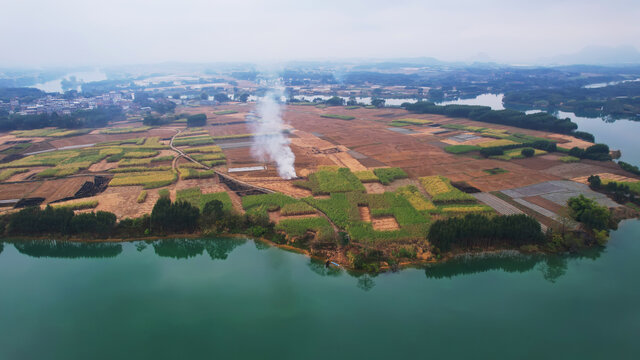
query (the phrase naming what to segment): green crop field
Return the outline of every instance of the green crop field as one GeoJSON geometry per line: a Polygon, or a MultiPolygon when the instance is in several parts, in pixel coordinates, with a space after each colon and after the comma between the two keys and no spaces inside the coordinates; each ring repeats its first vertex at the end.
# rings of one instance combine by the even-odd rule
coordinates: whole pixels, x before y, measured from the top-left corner
{"type": "Polygon", "coordinates": [[[343,120],[352,120],[356,118],[353,116],[344,115],[334,114],[322,114],[321,117],[326,118],[336,119],[343,120]]]}
{"type": "Polygon", "coordinates": [[[316,238],[321,241],[332,241],[334,234],[333,228],[331,225],[324,217],[308,217],[310,218],[294,219],[282,219],[276,227],[276,230],[285,232],[290,237],[302,237],[309,231],[316,233],[316,238]]]}
{"type": "Polygon", "coordinates": [[[189,154],[194,153],[221,153],[222,149],[218,146],[217,145],[213,145],[211,146],[207,146],[188,148],[183,150],[184,152],[189,154]]]}
{"type": "Polygon", "coordinates": [[[150,189],[169,185],[177,180],[177,174],[173,171],[145,171],[147,172],[129,173],[124,173],[116,174],[109,184],[109,186],[125,186],[142,185],[144,189],[150,189]]]}
{"type": "Polygon", "coordinates": [[[238,112],[234,110],[221,110],[219,111],[215,111],[214,114],[217,115],[223,115],[234,114],[238,112]]]}
{"type": "Polygon", "coordinates": [[[142,126],[140,127],[121,127],[105,129],[100,131],[101,134],[123,134],[140,132],[144,132],[152,128],[149,126],[142,126]]]}
{"type": "Polygon", "coordinates": [[[189,189],[179,190],[176,193],[176,201],[186,201],[191,203],[192,205],[197,206],[202,210],[205,204],[210,201],[217,200],[223,203],[223,209],[229,212],[233,211],[233,206],[231,200],[229,196],[226,192],[222,192],[203,194],[202,193],[199,187],[187,188],[189,189]]]}
{"type": "Polygon", "coordinates": [[[420,178],[420,181],[423,187],[432,198],[433,201],[437,203],[462,202],[474,202],[477,200],[471,194],[467,194],[452,186],[449,179],[442,176],[429,176],[420,178]]]}
{"type": "Polygon", "coordinates": [[[339,192],[360,191],[365,191],[364,187],[356,175],[354,175],[348,168],[341,168],[337,169],[330,167],[321,167],[321,169],[314,173],[310,174],[307,181],[297,181],[293,184],[297,186],[310,189],[314,195],[323,194],[327,194],[339,192]]]}
{"type": "Polygon", "coordinates": [[[99,202],[96,200],[89,200],[85,201],[75,201],[67,203],[57,204],[53,204],[52,207],[57,208],[63,208],[73,210],[79,210],[96,208],[98,206],[99,202]]]}
{"type": "Polygon", "coordinates": [[[17,174],[22,173],[29,171],[29,169],[25,168],[15,168],[11,169],[7,169],[0,172],[0,181],[4,181],[17,174]]]}
{"type": "Polygon", "coordinates": [[[445,151],[449,153],[456,154],[461,154],[479,150],[482,148],[481,147],[473,145],[449,145],[444,148],[445,151]]]}
{"type": "Polygon", "coordinates": [[[184,168],[179,168],[180,178],[182,180],[194,179],[211,178],[215,176],[215,174],[214,170],[199,170],[192,168],[186,168],[182,167],[184,168]]]}
{"type": "Polygon", "coordinates": [[[393,180],[407,178],[408,176],[405,171],[399,168],[378,168],[374,169],[374,173],[382,184],[386,185],[390,184],[393,180]]]}
{"type": "Polygon", "coordinates": [[[364,183],[377,182],[379,181],[378,177],[376,176],[372,170],[365,170],[363,171],[358,171],[354,172],[354,174],[360,181],[364,183]]]}

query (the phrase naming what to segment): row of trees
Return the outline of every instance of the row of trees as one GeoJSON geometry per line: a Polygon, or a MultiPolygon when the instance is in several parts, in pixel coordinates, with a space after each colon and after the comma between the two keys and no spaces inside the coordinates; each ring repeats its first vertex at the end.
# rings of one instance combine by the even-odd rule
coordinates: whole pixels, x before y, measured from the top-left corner
{"type": "Polygon", "coordinates": [[[422,101],[411,104],[406,102],[402,106],[408,110],[413,112],[420,113],[439,114],[454,117],[462,117],[483,122],[512,126],[522,128],[568,134],[574,132],[577,128],[577,124],[568,119],[560,119],[552,115],[543,112],[532,114],[526,114],[522,112],[514,110],[493,110],[489,107],[483,106],[459,105],[447,105],[443,106],[437,105],[431,102],[422,101]]]}
{"type": "Polygon", "coordinates": [[[484,215],[470,214],[463,217],[457,217],[435,221],[429,229],[428,238],[432,245],[443,251],[448,251],[454,248],[466,249],[476,247],[486,247],[507,245],[512,246],[532,245],[543,244],[545,240],[539,222],[531,217],[523,214],[515,215],[489,217],[484,215]]]}
{"type": "Polygon", "coordinates": [[[44,209],[37,207],[26,208],[16,213],[0,217],[0,235],[19,236],[37,236],[60,235],[64,236],[129,237],[192,233],[199,231],[206,233],[242,233],[257,237],[265,237],[282,244],[285,240],[284,235],[275,232],[275,224],[262,214],[240,214],[225,210],[222,202],[215,200],[206,203],[202,210],[188,202],[181,201],[173,202],[167,197],[161,197],[156,203],[151,213],[135,219],[124,219],[117,223],[115,214],[102,211],[78,214],[67,208],[56,208],[48,206],[44,209]]]}
{"type": "Polygon", "coordinates": [[[582,159],[587,159],[601,161],[606,161],[611,160],[610,150],[607,144],[594,144],[586,149],[582,149],[577,147],[570,149],[568,155],[576,157],[582,159]]]}
{"type": "Polygon", "coordinates": [[[0,131],[25,130],[38,129],[48,127],[57,127],[70,129],[104,127],[111,121],[117,121],[125,119],[121,108],[116,106],[108,106],[106,107],[100,107],[89,110],[80,110],[68,115],[59,115],[55,112],[50,114],[45,113],[36,115],[0,114],[0,131]]]}

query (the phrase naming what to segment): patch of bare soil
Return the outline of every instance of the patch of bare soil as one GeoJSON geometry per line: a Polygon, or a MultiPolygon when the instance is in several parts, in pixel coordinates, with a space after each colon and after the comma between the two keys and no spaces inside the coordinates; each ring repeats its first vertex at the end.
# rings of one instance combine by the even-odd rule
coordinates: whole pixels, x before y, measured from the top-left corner
{"type": "MultiPolygon", "coordinates": [[[[609,173],[599,173],[597,174],[593,174],[598,176],[604,181],[627,182],[635,182],[639,180],[637,179],[636,179],[620,175],[609,173]]],[[[581,177],[577,177],[570,180],[584,184],[588,184],[588,180],[589,176],[583,176],[581,177]]]]}
{"type": "Polygon", "coordinates": [[[118,166],[117,162],[107,162],[106,159],[92,165],[87,169],[91,172],[103,172],[117,167],[118,166]]]}
{"type": "Polygon", "coordinates": [[[268,212],[269,217],[270,221],[271,221],[277,224],[282,220],[285,219],[300,219],[307,218],[318,217],[318,214],[312,214],[294,215],[284,216],[282,215],[280,210],[275,210],[277,211],[272,211],[268,212]]]}
{"type": "Polygon", "coordinates": [[[374,183],[363,183],[367,193],[370,194],[381,194],[385,192],[385,186],[377,182],[372,182],[374,183]]]}
{"type": "Polygon", "coordinates": [[[371,222],[371,219],[370,210],[368,206],[359,206],[358,208],[360,215],[361,220],[367,222],[371,222]]]}
{"type": "Polygon", "coordinates": [[[373,218],[372,221],[372,225],[374,230],[381,231],[389,231],[398,230],[399,226],[396,220],[393,216],[386,216],[384,217],[373,218]]]}
{"type": "Polygon", "coordinates": [[[90,211],[106,211],[114,213],[118,219],[131,218],[139,217],[145,214],[150,214],[156,202],[159,198],[158,189],[147,190],[147,197],[144,203],[137,203],[137,198],[142,190],[142,186],[123,186],[121,187],[109,187],[102,193],[93,197],[82,199],[84,201],[95,199],[99,203],[97,207],[90,211]]]}

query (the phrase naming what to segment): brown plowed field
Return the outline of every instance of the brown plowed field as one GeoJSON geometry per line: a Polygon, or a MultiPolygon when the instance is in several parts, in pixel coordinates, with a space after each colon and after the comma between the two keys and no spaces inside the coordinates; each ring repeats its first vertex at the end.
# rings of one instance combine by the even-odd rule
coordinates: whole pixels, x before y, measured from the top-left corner
{"type": "Polygon", "coordinates": [[[372,226],[374,230],[381,231],[389,231],[398,230],[399,226],[396,220],[393,216],[384,216],[386,217],[373,218],[372,221],[372,226]]]}

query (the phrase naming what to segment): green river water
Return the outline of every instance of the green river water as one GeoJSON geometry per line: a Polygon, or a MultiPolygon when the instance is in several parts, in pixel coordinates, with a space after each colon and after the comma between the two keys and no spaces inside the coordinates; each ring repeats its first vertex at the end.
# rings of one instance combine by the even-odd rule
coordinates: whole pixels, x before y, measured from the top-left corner
{"type": "Polygon", "coordinates": [[[626,221],[614,232],[607,248],[566,256],[499,255],[470,258],[424,269],[411,269],[375,276],[351,274],[339,269],[328,269],[304,256],[242,239],[182,240],[93,245],[41,242],[4,243],[0,259],[0,359],[224,359],[231,358],[264,359],[365,358],[386,359],[404,356],[415,358],[611,359],[636,358],[640,353],[640,279],[640,221],[626,221]]]}

